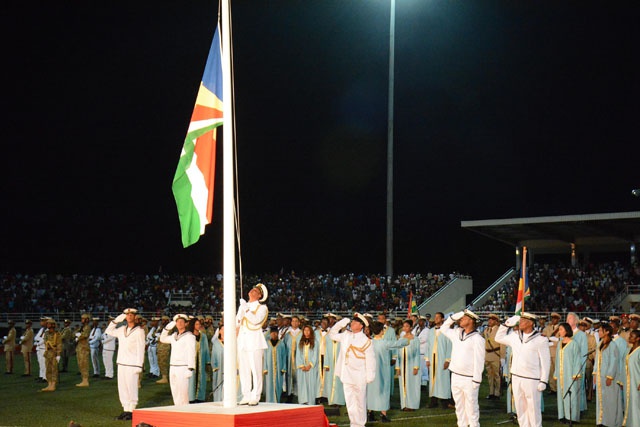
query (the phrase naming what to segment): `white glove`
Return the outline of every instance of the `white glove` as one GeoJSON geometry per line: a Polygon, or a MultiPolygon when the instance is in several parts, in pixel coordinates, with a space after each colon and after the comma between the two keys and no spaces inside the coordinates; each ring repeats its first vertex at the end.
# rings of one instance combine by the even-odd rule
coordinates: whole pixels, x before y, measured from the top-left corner
{"type": "Polygon", "coordinates": [[[451,315],[451,319],[455,321],[457,321],[461,319],[464,315],[464,312],[462,311],[455,313],[451,315]]]}
{"type": "Polygon", "coordinates": [[[136,374],[141,374],[143,370],[142,369],[141,367],[137,367],[134,372],[136,374]]]}
{"type": "Polygon", "coordinates": [[[62,356],[56,356],[56,362],[59,362],[61,357],[62,356]]]}
{"type": "Polygon", "coordinates": [[[480,383],[474,382],[472,380],[472,388],[475,390],[479,389],[480,385],[480,383]]]}
{"type": "Polygon", "coordinates": [[[240,307],[242,307],[246,306],[247,302],[242,297],[239,301],[240,307]]]}
{"type": "Polygon", "coordinates": [[[193,374],[193,371],[190,369],[186,371],[185,378],[191,378],[193,374]]]}
{"type": "Polygon", "coordinates": [[[119,315],[114,319],[115,324],[116,323],[120,323],[126,320],[126,314],[123,313],[119,315]]]}
{"type": "Polygon", "coordinates": [[[505,326],[509,327],[513,327],[514,326],[519,322],[520,318],[520,316],[519,315],[515,315],[511,317],[505,322],[505,326]]]}
{"type": "Polygon", "coordinates": [[[165,327],[165,328],[167,331],[171,331],[176,325],[176,322],[174,321],[170,321],[165,327]]]}
{"type": "MultiPolygon", "coordinates": [[[[75,335],[77,338],[80,337],[81,333],[79,332],[78,331],[75,335]]],[[[38,340],[39,343],[41,340],[38,340]]]]}
{"type": "Polygon", "coordinates": [[[338,330],[343,328],[344,327],[349,324],[351,319],[346,317],[340,320],[340,321],[335,324],[338,325],[339,325],[338,330]]]}
{"type": "Polygon", "coordinates": [[[542,382],[540,382],[537,387],[537,389],[539,392],[543,392],[546,388],[546,384],[542,382]]]}

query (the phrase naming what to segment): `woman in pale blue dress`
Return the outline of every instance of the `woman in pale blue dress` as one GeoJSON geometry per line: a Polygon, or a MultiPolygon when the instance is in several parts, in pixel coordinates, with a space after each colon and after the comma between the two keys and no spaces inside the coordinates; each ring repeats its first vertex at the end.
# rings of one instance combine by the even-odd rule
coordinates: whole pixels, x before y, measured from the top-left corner
{"type": "Polygon", "coordinates": [[[604,324],[599,327],[598,333],[600,338],[600,343],[597,348],[593,376],[596,387],[596,426],[617,427],[621,424],[617,421],[622,419],[622,405],[620,387],[616,382],[620,380],[618,371],[620,366],[618,347],[612,342],[613,328],[608,324],[604,324]]]}
{"type": "Polygon", "coordinates": [[[296,379],[297,383],[298,401],[299,404],[315,404],[315,400],[319,389],[319,347],[315,342],[315,335],[313,329],[308,325],[304,325],[296,354],[295,367],[298,371],[296,379]]]}
{"type": "Polygon", "coordinates": [[[420,368],[421,364],[420,349],[420,341],[411,332],[413,324],[412,320],[408,319],[403,322],[402,330],[405,334],[401,336],[408,340],[409,344],[398,351],[398,365],[397,369],[398,373],[401,405],[402,411],[413,411],[420,408],[421,386],[421,381],[420,368]]]}
{"type": "Polygon", "coordinates": [[[580,352],[580,348],[572,340],[573,332],[571,326],[567,323],[561,323],[558,327],[558,333],[559,341],[556,352],[555,372],[551,374],[557,382],[557,393],[558,419],[565,423],[570,419],[574,422],[580,422],[580,396],[578,382],[583,380],[580,375],[583,358],[580,352]]]}

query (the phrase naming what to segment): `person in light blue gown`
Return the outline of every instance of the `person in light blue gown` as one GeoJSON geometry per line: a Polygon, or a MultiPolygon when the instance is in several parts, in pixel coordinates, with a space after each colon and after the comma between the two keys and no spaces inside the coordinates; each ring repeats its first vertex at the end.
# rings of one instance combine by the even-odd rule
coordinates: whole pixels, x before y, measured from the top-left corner
{"type": "Polygon", "coordinates": [[[189,399],[190,403],[200,403],[206,401],[207,393],[207,371],[211,369],[210,364],[211,359],[209,343],[203,323],[200,319],[195,318],[190,321],[190,327],[196,339],[196,366],[194,374],[189,379],[189,399]]]}
{"type": "Polygon", "coordinates": [[[265,377],[263,383],[263,388],[265,396],[265,402],[279,403],[283,392],[283,380],[286,373],[287,359],[287,351],[284,343],[278,339],[278,327],[273,325],[270,329],[270,335],[267,341],[267,348],[264,355],[263,362],[263,373],[265,377]]]}
{"type": "Polygon", "coordinates": [[[302,335],[299,341],[295,359],[295,367],[298,371],[296,378],[297,383],[298,401],[299,404],[315,404],[319,381],[319,369],[318,365],[319,357],[319,346],[316,345],[314,331],[310,325],[305,325],[302,330],[302,335]]]}
{"type": "Polygon", "coordinates": [[[628,353],[625,357],[625,369],[624,394],[624,413],[623,426],[630,427],[640,427],[640,349],[640,330],[636,329],[631,331],[629,335],[629,343],[631,347],[628,353]]]}
{"type": "Polygon", "coordinates": [[[390,387],[389,383],[393,380],[392,374],[388,368],[391,362],[391,350],[402,347],[408,344],[408,340],[404,338],[397,340],[391,340],[386,338],[386,332],[389,328],[385,329],[383,323],[376,321],[371,324],[371,331],[373,335],[372,342],[375,354],[377,371],[374,381],[367,385],[367,399],[368,421],[372,422],[376,421],[375,415],[373,411],[377,411],[381,412],[381,422],[389,422],[387,412],[390,406],[390,387]]]}
{"type": "Polygon", "coordinates": [[[420,390],[421,383],[420,366],[421,362],[420,353],[420,344],[419,339],[412,334],[412,321],[408,319],[403,322],[403,333],[402,337],[408,340],[409,344],[401,348],[398,352],[398,371],[400,399],[401,407],[403,411],[412,411],[419,409],[420,405],[421,389],[420,390]]]}
{"type": "Polygon", "coordinates": [[[582,382],[581,370],[582,358],[579,347],[572,339],[573,335],[573,331],[568,323],[561,323],[558,328],[557,334],[559,341],[556,352],[554,379],[556,380],[557,388],[558,419],[565,422],[570,419],[574,422],[580,422],[580,397],[578,384],[582,382]],[[571,393],[567,393],[570,389],[571,393]]]}
{"type": "Polygon", "coordinates": [[[619,372],[619,353],[618,348],[612,341],[613,329],[610,324],[602,324],[598,331],[600,339],[600,343],[597,348],[593,376],[596,387],[596,425],[611,427],[617,427],[621,425],[622,421],[622,405],[620,389],[619,385],[617,384],[619,372]]]}

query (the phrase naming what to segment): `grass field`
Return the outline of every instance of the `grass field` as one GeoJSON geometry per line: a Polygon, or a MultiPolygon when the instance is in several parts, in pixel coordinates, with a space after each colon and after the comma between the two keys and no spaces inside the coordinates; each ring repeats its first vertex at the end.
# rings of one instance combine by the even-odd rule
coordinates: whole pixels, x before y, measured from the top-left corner
{"type": "MultiPolygon", "coordinates": [[[[61,373],[60,383],[56,392],[50,393],[38,392],[47,385],[36,382],[33,377],[21,377],[23,370],[23,361],[21,355],[16,355],[14,375],[0,375],[0,426],[23,426],[66,427],[72,419],[86,427],[117,426],[128,426],[130,422],[113,420],[123,411],[118,399],[116,380],[90,379],[90,388],[79,388],[74,385],[80,382],[75,357],[70,362],[70,373],[61,373]]],[[[422,426],[456,426],[455,411],[439,409],[421,409],[414,412],[403,412],[399,410],[399,400],[396,387],[396,394],[392,399],[392,407],[388,414],[392,422],[384,425],[413,427],[422,426]]],[[[169,385],[157,385],[154,380],[143,379],[138,408],[173,405],[169,385]]],[[[480,421],[483,426],[494,425],[510,419],[506,413],[505,397],[498,401],[483,399],[486,394],[485,383],[480,390],[480,421]]],[[[543,417],[543,426],[565,426],[557,421],[556,397],[545,395],[545,410],[543,417]]],[[[343,426],[349,425],[346,409],[341,406],[340,411],[341,415],[328,417],[330,422],[343,426]]],[[[592,401],[580,424],[595,425],[595,405],[592,401]]],[[[0,359],[0,373],[5,371],[4,354],[0,359]]],[[[422,407],[427,404],[426,398],[422,398],[422,407]]],[[[510,422],[504,422],[505,427],[513,424],[510,422]]],[[[383,425],[380,423],[368,423],[368,425],[383,425]]]]}

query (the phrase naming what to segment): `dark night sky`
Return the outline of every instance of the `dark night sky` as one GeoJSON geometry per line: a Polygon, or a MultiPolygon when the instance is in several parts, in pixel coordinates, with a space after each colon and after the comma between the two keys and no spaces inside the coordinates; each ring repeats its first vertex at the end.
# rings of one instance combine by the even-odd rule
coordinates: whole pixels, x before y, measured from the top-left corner
{"type": "MultiPolygon", "coordinates": [[[[461,220],[640,210],[640,201],[629,192],[640,185],[638,131],[640,2],[545,2],[398,0],[396,21],[395,174],[395,272],[459,271],[492,278],[513,262],[512,249],[459,229],[461,220]]],[[[214,29],[217,4],[211,1],[129,2],[3,5],[2,23],[4,46],[3,161],[0,271],[122,272],[126,271],[215,272],[221,270],[221,192],[217,192],[216,218],[200,242],[187,250],[181,247],[178,220],[170,187],[214,29]]],[[[290,269],[313,272],[383,272],[385,267],[386,155],[389,0],[235,0],[233,6],[236,111],[243,260],[246,272],[263,272],[290,269]]]]}

